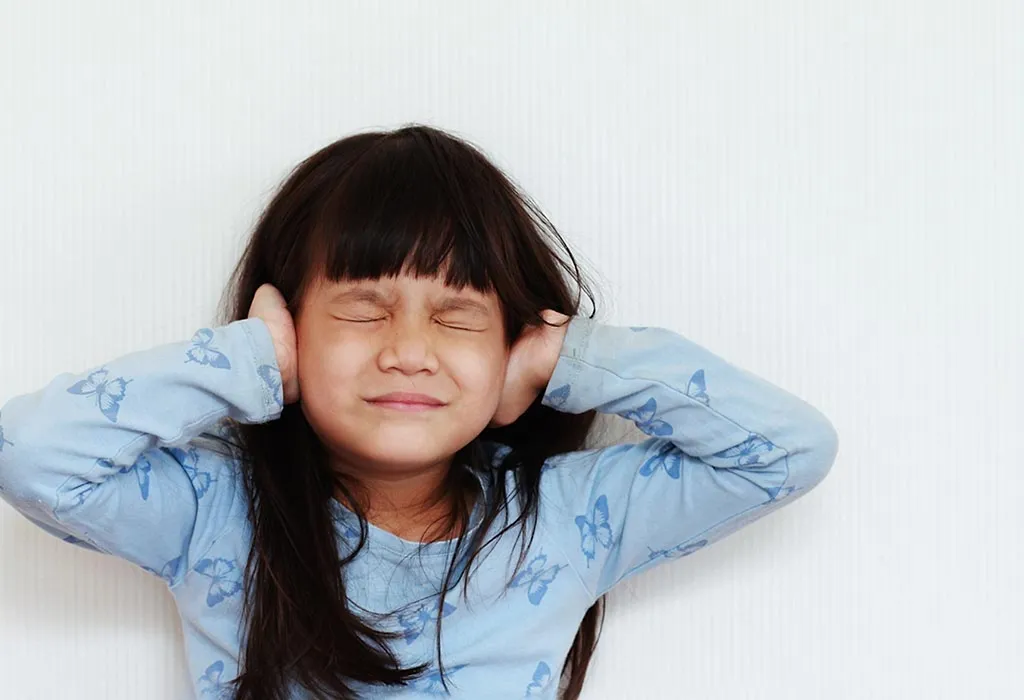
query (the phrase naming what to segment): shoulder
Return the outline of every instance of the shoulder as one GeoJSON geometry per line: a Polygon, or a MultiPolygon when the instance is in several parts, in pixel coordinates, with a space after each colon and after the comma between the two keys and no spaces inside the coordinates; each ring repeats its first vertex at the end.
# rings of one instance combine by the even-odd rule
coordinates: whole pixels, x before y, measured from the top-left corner
{"type": "MultiPolygon", "coordinates": [[[[587,563],[578,557],[580,523],[589,488],[587,467],[600,459],[601,449],[569,452],[548,458],[541,464],[536,497],[536,528],[529,539],[528,551],[510,585],[513,589],[525,586],[530,604],[538,605],[549,589],[557,590],[556,597],[566,596],[565,600],[576,600],[587,605],[593,603],[594,593],[580,574],[578,567],[587,563]]],[[[528,482],[522,472],[522,467],[512,468],[505,461],[513,451],[508,446],[492,444],[487,451],[493,467],[505,467],[491,473],[490,478],[502,479],[507,501],[509,523],[521,516],[522,492],[528,482]]],[[[509,553],[515,560],[517,549],[509,553]]]]}

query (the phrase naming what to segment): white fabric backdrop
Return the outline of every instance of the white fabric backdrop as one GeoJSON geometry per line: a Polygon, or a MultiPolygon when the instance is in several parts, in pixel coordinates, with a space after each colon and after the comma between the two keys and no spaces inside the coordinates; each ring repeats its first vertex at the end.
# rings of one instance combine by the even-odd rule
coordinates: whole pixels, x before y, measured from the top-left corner
{"type": "MultiPolygon", "coordinates": [[[[710,548],[617,589],[584,698],[835,699],[1011,697],[1024,647],[1019,450],[1022,410],[1021,235],[1024,207],[1024,3],[940,0],[568,2],[185,2],[1,0],[0,25],[0,400],[39,387],[54,375],[186,335],[208,321],[241,242],[273,188],[298,160],[351,131],[421,121],[454,130],[479,144],[532,193],[597,275],[605,321],[669,326],[806,399],[830,417],[840,433],[840,455],[828,479],[805,498],[710,548]]],[[[0,507],[0,696],[17,700],[181,698],[190,694],[174,606],[162,583],[125,563],[75,549],[45,535],[4,505],[0,507]]]]}

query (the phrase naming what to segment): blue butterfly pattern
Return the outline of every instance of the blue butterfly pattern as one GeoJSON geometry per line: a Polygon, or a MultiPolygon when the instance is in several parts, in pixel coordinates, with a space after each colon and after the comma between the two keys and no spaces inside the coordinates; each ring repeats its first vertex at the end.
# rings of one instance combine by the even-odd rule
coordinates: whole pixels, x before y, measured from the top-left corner
{"type": "Polygon", "coordinates": [[[526,687],[524,698],[539,697],[548,687],[552,679],[552,675],[550,667],[545,662],[541,661],[538,664],[534,672],[532,679],[526,687]]]}
{"type": "MultiPolygon", "coordinates": [[[[442,682],[440,671],[435,669],[428,672],[413,682],[416,689],[426,694],[442,696],[449,694],[442,682]]],[[[446,668],[446,676],[453,675],[467,666],[466,663],[446,668]]]]}
{"type": "Polygon", "coordinates": [[[669,560],[681,558],[689,555],[704,547],[709,543],[709,539],[702,539],[698,541],[684,543],[668,549],[653,549],[648,545],[649,555],[647,560],[637,565],[632,567],[619,577],[615,585],[632,575],[637,571],[648,568],[652,563],[659,559],[665,559],[669,560]]]}
{"type": "Polygon", "coordinates": [[[776,447],[772,442],[754,433],[750,433],[748,437],[743,443],[726,449],[714,454],[713,457],[733,460],[733,466],[740,466],[760,464],[760,454],[771,451],[776,447]]]}
{"type": "Polygon", "coordinates": [[[179,556],[168,562],[158,571],[142,565],[143,569],[162,579],[170,585],[174,580],[183,561],[183,557],[179,556]]]}
{"type": "Polygon", "coordinates": [[[609,521],[609,514],[607,496],[603,494],[594,503],[590,518],[584,514],[576,516],[575,521],[581,536],[581,550],[587,561],[587,567],[594,559],[598,543],[605,549],[610,548],[613,540],[613,534],[609,521]]]}
{"type": "MultiPolygon", "coordinates": [[[[145,501],[149,496],[151,464],[146,456],[142,455],[131,465],[119,468],[110,460],[102,458],[96,460],[96,464],[105,469],[125,474],[135,472],[139,486],[141,498],[145,501]]],[[[81,506],[102,483],[91,481],[82,481],[70,487],[62,486],[60,490],[62,494],[71,494],[73,498],[73,506],[81,506]]]]}
{"type": "Polygon", "coordinates": [[[199,468],[199,452],[196,447],[190,446],[187,451],[179,448],[168,448],[170,452],[183,468],[190,480],[198,498],[202,498],[209,490],[215,480],[209,471],[204,471],[199,468]]]}
{"type": "MultiPolygon", "coordinates": [[[[407,644],[411,644],[423,634],[428,624],[435,622],[438,609],[438,601],[436,600],[432,603],[425,603],[410,611],[398,613],[398,622],[403,631],[403,637],[407,644]]],[[[456,610],[456,606],[445,602],[441,611],[441,617],[448,617],[456,610]]]]}
{"type": "Polygon", "coordinates": [[[140,495],[144,501],[148,500],[150,489],[150,477],[152,469],[151,462],[144,456],[140,456],[134,464],[120,468],[120,473],[124,473],[135,472],[140,491],[140,495]]]}
{"type": "MultiPolygon", "coordinates": [[[[101,484],[95,481],[82,480],[72,485],[63,484],[59,487],[58,492],[62,495],[69,495],[73,498],[70,507],[74,507],[81,506],[101,484]]],[[[111,470],[115,469],[113,462],[107,459],[96,459],[96,465],[111,470]]]]}
{"type": "Polygon", "coordinates": [[[569,384],[565,384],[552,390],[544,397],[544,401],[551,407],[557,409],[564,407],[569,397],[571,389],[569,384]]]}
{"type": "Polygon", "coordinates": [[[662,468],[671,479],[680,479],[683,456],[676,446],[672,444],[664,444],[640,466],[639,472],[640,476],[648,477],[662,468]]]}
{"type": "Polygon", "coordinates": [[[106,418],[116,424],[121,401],[126,395],[127,386],[132,380],[119,377],[108,379],[109,371],[105,368],[101,368],[89,374],[87,378],[76,383],[67,389],[68,393],[95,397],[98,407],[106,418]]]}
{"type": "Polygon", "coordinates": [[[702,539],[698,541],[688,543],[684,543],[668,549],[663,549],[655,550],[648,547],[650,551],[649,560],[653,560],[661,558],[670,559],[675,559],[687,556],[699,550],[708,544],[708,539],[702,539]]]}
{"type": "MultiPolygon", "coordinates": [[[[152,465],[148,458],[141,454],[136,462],[128,466],[119,468],[119,473],[127,474],[133,472],[135,473],[139,487],[141,496],[144,501],[148,501],[150,490],[150,477],[152,469],[152,465]]],[[[97,461],[109,470],[117,468],[111,460],[102,459],[97,461]]]]}
{"type": "Polygon", "coordinates": [[[201,698],[213,698],[217,700],[229,700],[231,696],[231,689],[227,683],[222,682],[222,679],[225,667],[223,661],[218,660],[208,666],[203,674],[198,680],[198,684],[201,698]]]}
{"type": "Polygon", "coordinates": [[[72,499],[69,507],[74,507],[81,506],[95,490],[99,487],[100,483],[89,481],[82,481],[72,486],[61,486],[59,490],[63,494],[71,495],[72,499]]]}
{"type": "Polygon", "coordinates": [[[280,407],[284,406],[283,397],[283,388],[280,376],[280,371],[272,365],[267,364],[257,367],[257,373],[260,378],[273,395],[276,405],[280,407]]]}
{"type": "Polygon", "coordinates": [[[545,568],[547,561],[547,555],[540,553],[531,560],[525,569],[519,572],[512,580],[510,584],[511,588],[527,587],[527,597],[531,604],[538,606],[546,593],[550,584],[554,581],[561,569],[565,568],[565,565],[555,565],[545,568]]]}
{"type": "Polygon", "coordinates": [[[632,409],[616,413],[621,417],[633,421],[640,430],[646,434],[654,436],[667,436],[673,433],[672,427],[666,422],[655,417],[657,406],[656,400],[652,397],[642,406],[637,410],[632,409]]]}
{"type": "Polygon", "coordinates": [[[343,532],[343,536],[349,539],[358,539],[360,535],[360,530],[349,522],[347,518],[340,522],[343,532]]]}
{"type": "Polygon", "coordinates": [[[215,332],[208,328],[202,328],[197,331],[191,340],[192,344],[186,351],[186,363],[194,362],[202,365],[206,365],[220,369],[231,369],[231,363],[225,355],[211,345],[215,332]]]}
{"type": "Polygon", "coordinates": [[[702,368],[693,373],[688,383],[686,393],[687,395],[700,401],[706,405],[710,405],[710,399],[707,393],[706,388],[705,374],[702,368]]]}
{"type": "Polygon", "coordinates": [[[776,489],[767,489],[772,500],[781,500],[788,497],[793,493],[797,491],[803,490],[804,487],[798,486],[789,486],[776,489]]]}
{"type": "Polygon", "coordinates": [[[194,568],[197,573],[211,579],[206,601],[208,606],[212,608],[241,591],[242,587],[241,572],[234,561],[222,558],[207,558],[199,561],[194,568]]]}

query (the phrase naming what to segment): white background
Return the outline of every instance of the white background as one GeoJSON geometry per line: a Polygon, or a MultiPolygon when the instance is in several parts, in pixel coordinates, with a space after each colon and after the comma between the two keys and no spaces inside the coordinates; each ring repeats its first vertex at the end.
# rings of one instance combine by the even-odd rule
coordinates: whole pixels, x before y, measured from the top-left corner
{"type": "MultiPolygon", "coordinates": [[[[480,145],[538,201],[579,253],[601,289],[601,317],[614,323],[668,326],[808,400],[830,418],[841,436],[833,473],[807,496],[706,550],[617,588],[584,696],[588,700],[635,698],[838,700],[1015,697],[1022,651],[1022,404],[1021,236],[1024,219],[1024,3],[1016,1],[813,0],[645,2],[170,2],[1,0],[0,31],[0,401],[134,349],[185,338],[211,318],[223,283],[262,205],[294,164],[325,144],[355,131],[419,121],[447,128],[480,145]]],[[[0,508],[0,694],[12,700],[182,698],[190,694],[175,608],[161,582],[119,560],[78,550],[43,533],[4,504],[0,508]]]]}

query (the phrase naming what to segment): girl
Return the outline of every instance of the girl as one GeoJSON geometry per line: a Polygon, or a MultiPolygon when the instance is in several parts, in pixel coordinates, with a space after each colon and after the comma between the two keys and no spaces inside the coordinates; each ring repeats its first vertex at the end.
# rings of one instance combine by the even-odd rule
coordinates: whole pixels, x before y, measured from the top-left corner
{"type": "Polygon", "coordinates": [[[191,339],[129,354],[77,374],[61,374],[35,393],[14,397],[0,409],[0,491],[7,502],[47,531],[72,544],[125,558],[166,581],[182,617],[189,668],[200,698],[421,698],[447,694],[463,698],[578,697],[597,638],[603,596],[615,585],[663,562],[690,554],[801,495],[825,477],[837,455],[837,432],[814,407],[668,329],[608,326],[580,313],[580,294],[591,295],[561,237],[532,203],[474,147],[437,129],[412,126],[340,139],[299,164],[266,208],[233,275],[221,325],[199,329],[191,339]],[[625,416],[649,437],[641,442],[584,449],[595,412],[625,416]]]}

